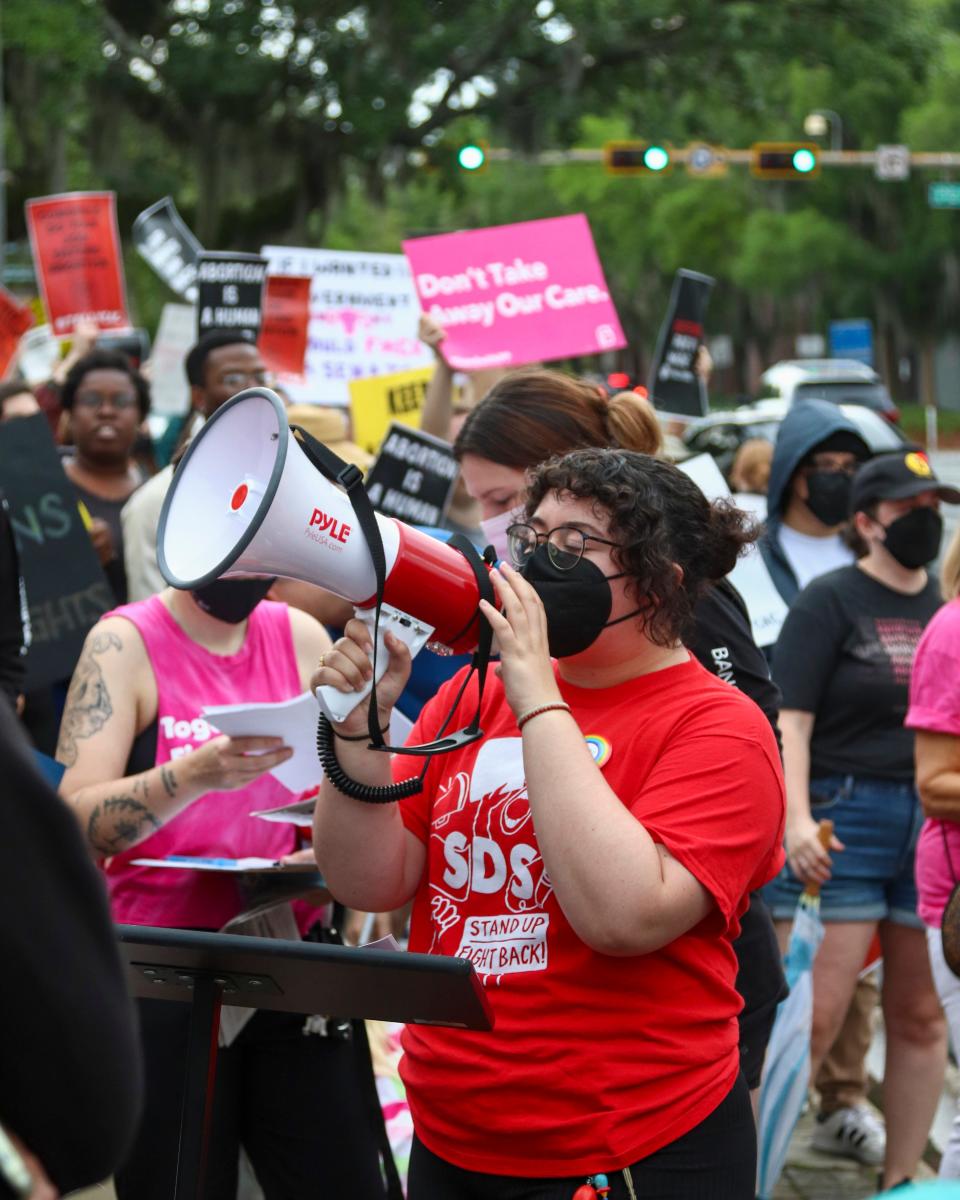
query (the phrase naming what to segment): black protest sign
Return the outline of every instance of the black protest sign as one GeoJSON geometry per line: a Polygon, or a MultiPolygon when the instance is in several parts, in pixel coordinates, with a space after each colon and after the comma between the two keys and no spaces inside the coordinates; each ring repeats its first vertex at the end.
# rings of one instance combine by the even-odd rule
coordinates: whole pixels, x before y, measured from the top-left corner
{"type": "Polygon", "coordinates": [[[203,251],[199,257],[197,267],[198,301],[198,338],[211,330],[244,331],[256,338],[259,334],[262,317],[262,298],[268,263],[266,259],[257,255],[242,253],[203,251]]]}
{"type": "Polygon", "coordinates": [[[676,273],[666,317],[660,331],[648,382],[649,397],[656,408],[665,412],[688,416],[700,416],[706,414],[708,407],[706,381],[693,370],[698,347],[703,343],[705,314],[715,279],[702,274],[682,269],[676,273]]]}
{"type": "Polygon", "coordinates": [[[411,524],[439,526],[442,522],[459,470],[450,444],[427,433],[393,422],[389,428],[376,460],[366,476],[366,489],[375,508],[383,515],[397,518],[411,524]]]}
{"type": "Polygon", "coordinates": [[[159,276],[172,290],[192,303],[197,299],[196,275],[198,258],[202,251],[200,243],[182,219],[170,197],[166,197],[139,213],[133,224],[133,240],[137,251],[159,276]]]}
{"type": "Polygon", "coordinates": [[[71,676],[88,631],[115,602],[79,512],[76,492],[65,474],[45,417],[41,414],[0,423],[0,481],[9,503],[11,521],[16,535],[29,608],[32,639],[26,659],[26,689],[34,689],[71,676]]]}

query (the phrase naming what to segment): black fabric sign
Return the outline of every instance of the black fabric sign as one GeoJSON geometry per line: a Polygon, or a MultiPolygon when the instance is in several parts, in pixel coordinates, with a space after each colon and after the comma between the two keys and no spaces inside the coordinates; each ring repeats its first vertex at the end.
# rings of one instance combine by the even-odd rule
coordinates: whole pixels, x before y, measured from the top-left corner
{"type": "Polygon", "coordinates": [[[694,363],[698,347],[703,343],[705,314],[715,280],[711,277],[681,268],[676,274],[665,320],[661,328],[648,381],[650,399],[656,408],[665,412],[694,417],[705,415],[708,409],[706,381],[694,372],[694,363]]]}
{"type": "Polygon", "coordinates": [[[198,256],[202,253],[202,246],[182,219],[170,197],[166,197],[141,212],[133,223],[133,240],[137,251],[158,275],[172,290],[192,303],[197,301],[196,273],[198,256]]]}
{"type": "Polygon", "coordinates": [[[0,480],[7,497],[27,595],[32,636],[26,659],[26,689],[34,689],[71,676],[87,634],[99,618],[116,604],[78,510],[76,493],[64,471],[45,417],[39,414],[0,423],[0,480]]]}
{"type": "Polygon", "coordinates": [[[366,489],[373,505],[383,515],[397,518],[409,524],[441,526],[459,471],[450,443],[423,432],[393,421],[389,427],[378,456],[366,477],[366,489]]]}
{"type": "Polygon", "coordinates": [[[210,330],[246,331],[256,338],[259,334],[262,316],[262,297],[268,264],[266,259],[257,255],[243,253],[203,251],[199,257],[197,267],[198,299],[198,338],[210,330]]]}

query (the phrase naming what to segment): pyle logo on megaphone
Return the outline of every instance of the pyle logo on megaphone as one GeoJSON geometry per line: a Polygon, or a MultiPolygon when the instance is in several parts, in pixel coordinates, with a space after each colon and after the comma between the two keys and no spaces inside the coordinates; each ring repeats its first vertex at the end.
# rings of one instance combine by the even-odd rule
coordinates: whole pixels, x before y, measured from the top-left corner
{"type": "Polygon", "coordinates": [[[351,534],[351,526],[339,524],[337,520],[325,513],[320,508],[314,508],[309,523],[309,527],[319,526],[319,533],[325,533],[338,542],[345,543],[351,534]]]}
{"type": "MultiPolygon", "coordinates": [[[[365,536],[359,536],[353,509],[346,493],[319,473],[287,426],[285,409],[277,396],[266,388],[244,390],[220,408],[195,437],[174,476],[162,510],[158,533],[158,563],[166,581],[178,589],[193,589],[226,575],[282,575],[315,584],[352,602],[359,609],[370,609],[376,601],[377,575],[365,536]]],[[[395,519],[376,514],[385,560],[384,604],[394,611],[398,628],[431,627],[431,641],[460,654],[476,648],[480,629],[479,586],[474,567],[460,551],[395,519]]]]}

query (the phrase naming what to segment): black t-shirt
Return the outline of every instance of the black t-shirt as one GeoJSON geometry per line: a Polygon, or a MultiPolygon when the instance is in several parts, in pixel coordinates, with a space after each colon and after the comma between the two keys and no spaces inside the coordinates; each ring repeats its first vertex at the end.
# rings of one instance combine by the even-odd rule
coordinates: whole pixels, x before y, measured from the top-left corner
{"type": "Polygon", "coordinates": [[[773,676],[782,691],[782,707],[816,714],[811,743],[811,777],[840,773],[909,781],[914,775],[913,734],[904,728],[911,666],[921,633],[942,602],[935,581],[930,579],[920,593],[908,596],[883,585],[854,565],[830,572],[813,581],[794,600],[773,653],[773,676]]]}
{"type": "Polygon", "coordinates": [[[688,647],[702,665],[722,679],[736,686],[759,706],[770,723],[779,743],[778,717],[780,697],[776,686],[771,679],[766,659],[753,638],[747,609],[737,590],[726,580],[721,580],[696,602],[695,627],[692,637],[687,640],[688,647]]]}

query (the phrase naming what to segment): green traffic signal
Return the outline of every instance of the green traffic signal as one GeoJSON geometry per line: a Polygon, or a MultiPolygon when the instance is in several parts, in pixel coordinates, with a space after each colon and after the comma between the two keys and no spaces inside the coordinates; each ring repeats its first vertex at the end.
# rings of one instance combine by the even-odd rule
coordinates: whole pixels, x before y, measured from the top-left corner
{"type": "Polygon", "coordinates": [[[815,154],[810,150],[806,148],[801,148],[794,152],[792,160],[794,169],[802,174],[806,174],[815,170],[817,163],[815,154]]]}
{"type": "Polygon", "coordinates": [[[646,149],[643,155],[643,161],[644,165],[648,170],[656,172],[664,170],[669,164],[669,153],[664,147],[653,145],[646,149]]]}
{"type": "Polygon", "coordinates": [[[458,150],[457,157],[458,166],[465,171],[477,171],[484,167],[486,160],[485,150],[478,144],[468,144],[463,146],[458,150]]]}

